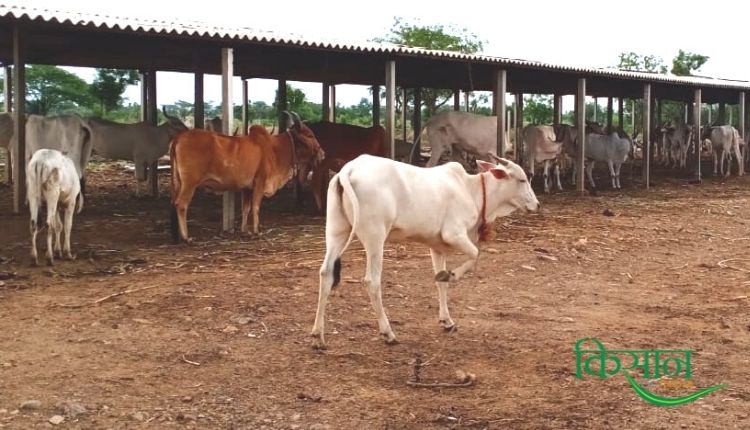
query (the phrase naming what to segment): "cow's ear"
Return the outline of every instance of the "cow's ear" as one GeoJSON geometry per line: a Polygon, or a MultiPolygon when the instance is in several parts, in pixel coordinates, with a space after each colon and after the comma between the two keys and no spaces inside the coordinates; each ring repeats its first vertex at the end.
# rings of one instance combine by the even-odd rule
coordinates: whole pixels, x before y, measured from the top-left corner
{"type": "Polygon", "coordinates": [[[496,167],[489,170],[493,175],[496,179],[503,179],[508,177],[509,176],[507,170],[500,168],[496,167]]]}
{"type": "Polygon", "coordinates": [[[490,171],[495,168],[496,168],[496,165],[482,160],[476,160],[478,166],[482,172],[490,171]]]}

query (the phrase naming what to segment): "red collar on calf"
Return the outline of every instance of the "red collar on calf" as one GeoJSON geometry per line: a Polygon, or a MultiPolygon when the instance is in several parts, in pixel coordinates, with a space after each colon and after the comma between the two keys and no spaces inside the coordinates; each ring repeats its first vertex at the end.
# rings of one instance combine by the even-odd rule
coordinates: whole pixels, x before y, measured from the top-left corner
{"type": "Polygon", "coordinates": [[[482,204],[479,222],[478,225],[478,242],[484,242],[490,240],[494,234],[494,230],[491,225],[487,223],[486,216],[486,202],[487,200],[485,178],[484,175],[480,173],[480,178],[482,189],[482,204]]]}

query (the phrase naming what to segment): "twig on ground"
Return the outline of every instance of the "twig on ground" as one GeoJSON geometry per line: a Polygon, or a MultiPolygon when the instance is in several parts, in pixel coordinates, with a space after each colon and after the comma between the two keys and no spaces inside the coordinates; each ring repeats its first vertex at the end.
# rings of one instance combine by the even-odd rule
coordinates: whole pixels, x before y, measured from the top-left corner
{"type": "Polygon", "coordinates": [[[189,360],[185,357],[185,354],[183,354],[182,357],[181,356],[183,362],[196,366],[200,366],[201,364],[197,362],[189,360]]]}
{"type": "Polygon", "coordinates": [[[151,286],[117,292],[101,298],[93,302],[93,304],[99,304],[103,302],[122,295],[133,293],[155,288],[162,286],[160,284],[151,286]]]}

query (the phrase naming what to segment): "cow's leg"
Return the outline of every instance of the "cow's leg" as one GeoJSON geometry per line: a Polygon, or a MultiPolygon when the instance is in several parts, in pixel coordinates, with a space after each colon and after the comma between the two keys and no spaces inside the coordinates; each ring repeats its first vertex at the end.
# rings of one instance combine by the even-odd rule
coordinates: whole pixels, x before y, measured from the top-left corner
{"type": "Polygon", "coordinates": [[[253,226],[253,235],[258,236],[260,235],[259,226],[259,213],[261,204],[263,197],[263,193],[261,190],[265,189],[265,184],[261,181],[254,183],[253,190],[255,190],[252,195],[252,204],[253,226]]]}
{"type": "Polygon", "coordinates": [[[67,205],[64,212],[63,226],[64,230],[64,246],[63,244],[64,257],[70,260],[76,259],[75,258],[71,251],[71,243],[70,243],[72,227],[73,220],[73,216],[75,212],[75,201],[67,205]]]}
{"type": "Polygon", "coordinates": [[[718,162],[717,151],[715,150],[712,151],[713,167],[713,175],[716,176],[717,176],[718,166],[718,162]]]}
{"type": "Polygon", "coordinates": [[[326,251],[324,259],[319,272],[320,280],[318,305],[315,320],[311,334],[313,338],[313,348],[320,349],[325,349],[326,345],[324,337],[325,329],[325,310],[328,298],[333,287],[338,284],[340,277],[341,265],[340,256],[343,252],[351,230],[351,226],[342,212],[332,213],[327,215],[326,226],[326,251]]]}
{"type": "Polygon", "coordinates": [[[396,343],[396,338],[393,332],[383,307],[382,302],[382,297],[381,278],[383,262],[383,248],[385,241],[386,235],[384,231],[376,227],[365,227],[368,231],[364,234],[358,236],[365,249],[367,258],[366,271],[364,279],[364,283],[368,291],[374,311],[378,320],[379,332],[384,337],[386,344],[392,344],[396,343]]]}
{"type": "Polygon", "coordinates": [[[578,167],[577,162],[574,161],[573,163],[572,172],[572,178],[571,183],[572,185],[576,185],[577,169],[578,167]]]}
{"type": "Polygon", "coordinates": [[[62,258],[63,254],[62,249],[61,235],[63,231],[63,225],[60,214],[60,210],[64,210],[65,209],[59,205],[55,218],[55,239],[54,250],[56,258],[62,258]]]}
{"type": "Polygon", "coordinates": [[[173,204],[174,204],[177,215],[180,235],[183,240],[189,243],[192,242],[188,235],[187,222],[187,213],[188,207],[193,197],[196,187],[194,183],[185,182],[183,177],[183,181],[180,186],[178,193],[175,197],[173,204]]]}
{"type": "Polygon", "coordinates": [[[548,195],[550,191],[549,182],[549,172],[550,162],[549,160],[545,160],[544,165],[543,175],[544,187],[544,192],[548,195]]]}
{"type": "Polygon", "coordinates": [[[461,279],[465,274],[473,269],[479,256],[479,251],[476,245],[463,233],[458,233],[454,235],[444,235],[443,240],[458,252],[465,254],[468,258],[467,260],[451,272],[451,279],[457,281],[461,279]]]}
{"type": "Polygon", "coordinates": [[[53,234],[55,234],[58,221],[58,207],[57,209],[59,194],[59,190],[55,189],[58,187],[52,187],[54,188],[45,192],[45,197],[47,208],[47,251],[46,249],[47,264],[51,266],[54,264],[53,241],[53,234]]]}
{"type": "Polygon", "coordinates": [[[594,168],[595,163],[592,159],[585,167],[590,184],[593,190],[594,187],[595,189],[595,186],[592,173],[594,168]]]}
{"type": "Polygon", "coordinates": [[[431,248],[430,251],[434,272],[436,276],[436,285],[438,293],[439,305],[439,322],[446,331],[453,331],[456,325],[450,316],[447,303],[447,289],[449,284],[445,278],[437,279],[438,275],[447,273],[446,268],[446,257],[443,253],[431,248]]]}
{"type": "Polygon", "coordinates": [[[431,155],[425,166],[426,167],[431,167],[437,165],[442,155],[447,149],[442,143],[434,142],[436,143],[431,142],[432,147],[431,150],[431,155]]]}
{"type": "Polygon", "coordinates": [[[617,185],[616,180],[614,167],[614,163],[612,160],[608,160],[607,162],[610,173],[612,186],[613,189],[619,188],[617,185]]]}
{"type": "Polygon", "coordinates": [[[140,196],[140,183],[146,179],[146,172],[145,170],[146,166],[141,160],[137,160],[134,162],[135,166],[135,178],[136,192],[136,196],[140,196]]]}
{"type": "MultiPolygon", "coordinates": [[[[736,144],[733,145],[734,154],[737,160],[738,168],[738,176],[742,176],[743,172],[742,154],[740,152],[739,146],[736,144]]],[[[730,161],[730,167],[731,165],[731,159],[730,161]]]]}
{"type": "Polygon", "coordinates": [[[38,219],[39,209],[38,205],[39,201],[35,198],[29,199],[30,219],[31,247],[31,263],[34,267],[38,265],[38,257],[36,241],[37,237],[38,229],[38,219]]]}
{"type": "Polygon", "coordinates": [[[722,148],[721,156],[720,159],[721,165],[720,167],[721,173],[724,177],[728,177],[730,173],[731,167],[731,160],[730,162],[730,166],[728,167],[726,172],[725,173],[724,166],[725,162],[729,156],[729,152],[725,149],[727,148],[722,148]]]}
{"type": "Polygon", "coordinates": [[[324,198],[327,188],[324,180],[327,175],[328,169],[326,159],[314,168],[311,180],[311,187],[317,208],[319,212],[323,212],[325,210],[324,203],[324,198]]]}
{"type": "Polygon", "coordinates": [[[241,224],[240,233],[247,233],[247,220],[251,207],[251,201],[253,193],[252,189],[243,188],[241,191],[241,204],[242,208],[241,213],[241,224]]]}
{"type": "Polygon", "coordinates": [[[622,165],[622,163],[618,162],[619,163],[615,163],[614,169],[617,187],[619,189],[621,189],[620,177],[620,173],[622,165]]]}
{"type": "Polygon", "coordinates": [[[559,161],[555,163],[554,171],[556,180],[556,182],[558,191],[563,191],[563,188],[561,184],[560,173],[560,165],[559,161]]]}

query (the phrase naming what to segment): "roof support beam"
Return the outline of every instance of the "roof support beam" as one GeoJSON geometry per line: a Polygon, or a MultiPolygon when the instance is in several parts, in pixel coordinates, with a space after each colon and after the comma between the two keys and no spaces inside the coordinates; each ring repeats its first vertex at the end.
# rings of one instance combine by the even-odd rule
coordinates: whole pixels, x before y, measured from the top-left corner
{"type": "Polygon", "coordinates": [[[696,178],[699,182],[702,180],[701,165],[701,131],[700,127],[701,121],[702,91],[701,89],[696,89],[694,93],[693,123],[694,129],[693,136],[695,147],[697,165],[696,178]]]}
{"type": "Polygon", "coordinates": [[[644,152],[642,155],[642,161],[643,165],[642,170],[643,179],[646,189],[650,189],[650,173],[651,151],[651,136],[650,136],[652,127],[650,118],[652,110],[651,101],[651,84],[644,84],[643,89],[643,106],[642,110],[643,114],[643,142],[644,152]]]}
{"type": "Polygon", "coordinates": [[[422,88],[414,88],[414,106],[412,124],[412,128],[414,131],[414,142],[415,144],[417,139],[422,127],[422,88]]]}
{"type": "Polygon", "coordinates": [[[610,131],[612,130],[613,120],[613,98],[608,96],[607,101],[607,130],[610,131]]]}
{"type": "Polygon", "coordinates": [[[373,126],[380,126],[380,85],[374,85],[371,87],[372,93],[372,112],[373,126]]]}
{"type": "Polygon", "coordinates": [[[15,159],[13,160],[15,173],[15,178],[13,182],[13,213],[20,214],[24,206],[24,202],[26,195],[26,173],[25,166],[26,162],[25,115],[25,94],[26,90],[25,67],[26,45],[25,41],[26,33],[21,27],[20,24],[16,24],[13,29],[13,59],[14,69],[13,84],[13,98],[15,102],[13,132],[16,142],[15,159]]]}
{"type": "Polygon", "coordinates": [[[322,83],[322,121],[327,122],[331,122],[331,115],[330,94],[331,96],[330,84],[326,83],[322,83]]]}
{"type": "MultiPolygon", "coordinates": [[[[146,91],[147,95],[146,112],[146,121],[150,124],[157,125],[158,121],[157,100],[156,95],[157,91],[156,82],[156,70],[150,70],[145,74],[146,80],[146,91]]],[[[152,197],[158,197],[158,160],[151,163],[148,167],[148,179],[147,186],[152,197]]],[[[138,184],[136,184],[138,190],[138,184]]]]}
{"type": "Polygon", "coordinates": [[[248,104],[249,100],[249,96],[248,79],[244,78],[240,81],[242,81],[242,129],[239,135],[246,136],[248,135],[249,121],[249,108],[248,104]]]}
{"type": "MultiPolygon", "coordinates": [[[[5,83],[3,92],[4,94],[4,111],[8,113],[12,112],[12,76],[11,67],[6,65],[4,68],[4,83],[5,83]]],[[[6,184],[12,184],[13,160],[11,160],[11,148],[7,147],[5,150],[5,167],[4,172],[6,184]]]]}
{"type": "Polygon", "coordinates": [[[460,109],[460,90],[458,89],[454,89],[453,96],[453,105],[454,111],[459,111],[460,109]]]}
{"type": "MultiPolygon", "coordinates": [[[[385,120],[386,138],[386,144],[387,150],[390,155],[391,159],[395,159],[396,154],[395,147],[395,108],[396,64],[394,60],[388,60],[385,64],[385,93],[386,99],[385,112],[386,116],[385,120]]],[[[402,106],[406,107],[405,99],[402,106]]]]}
{"type": "Polygon", "coordinates": [[[497,115],[497,156],[504,157],[506,152],[505,143],[507,141],[506,122],[506,104],[507,82],[507,70],[495,70],[495,76],[494,95],[496,115],[497,115]]]}
{"type": "Polygon", "coordinates": [[[578,148],[576,164],[577,165],[576,176],[576,188],[579,193],[585,192],[584,174],[585,146],[586,135],[585,131],[586,121],[585,107],[586,97],[586,78],[579,78],[577,82],[576,105],[577,150],[578,148]]]}
{"type": "MultiPolygon", "coordinates": [[[[226,135],[231,135],[231,129],[233,125],[232,81],[233,75],[233,48],[221,48],[221,55],[222,83],[222,128],[221,132],[226,135]]],[[[226,232],[233,233],[235,229],[235,215],[236,195],[236,191],[225,191],[222,197],[222,231],[226,232]]]]}
{"type": "Polygon", "coordinates": [[[287,129],[287,122],[285,116],[283,112],[288,110],[287,95],[287,81],[282,79],[278,81],[277,92],[277,96],[278,124],[278,133],[284,133],[287,129]]]}
{"type": "Polygon", "coordinates": [[[204,76],[202,72],[194,72],[194,105],[193,109],[194,121],[194,128],[199,129],[203,129],[205,125],[204,96],[204,76]]]}
{"type": "MultiPolygon", "coordinates": [[[[515,114],[515,142],[518,147],[517,154],[520,154],[519,159],[516,161],[522,164],[525,163],[523,155],[525,154],[525,148],[522,147],[523,139],[523,124],[524,112],[523,93],[519,92],[515,94],[515,103],[516,107],[515,114]]],[[[533,160],[529,160],[529,162],[533,162],[533,160]]]]}
{"type": "Polygon", "coordinates": [[[556,93],[553,97],[553,124],[560,124],[562,121],[562,114],[561,110],[562,104],[562,96],[556,93]]]}
{"type": "Polygon", "coordinates": [[[623,97],[618,97],[618,127],[623,130],[624,130],[624,101],[623,97]]]}

